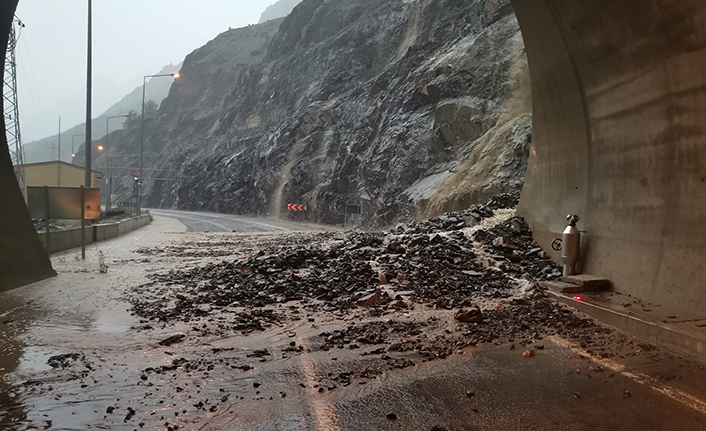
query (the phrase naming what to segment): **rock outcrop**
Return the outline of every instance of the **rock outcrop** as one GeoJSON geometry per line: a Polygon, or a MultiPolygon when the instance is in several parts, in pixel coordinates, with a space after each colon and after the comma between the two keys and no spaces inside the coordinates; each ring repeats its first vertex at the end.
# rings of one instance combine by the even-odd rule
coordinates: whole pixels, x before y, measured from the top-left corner
{"type": "Polygon", "coordinates": [[[292,10],[303,0],[280,0],[266,8],[266,9],[262,14],[258,23],[262,23],[271,20],[285,17],[292,12],[292,10]]]}
{"type": "MultiPolygon", "coordinates": [[[[389,224],[403,218],[427,216],[454,209],[521,185],[531,138],[531,114],[526,62],[520,32],[508,0],[421,0],[402,2],[394,0],[305,0],[286,18],[227,32],[185,58],[181,79],[175,82],[156,119],[147,121],[145,165],[156,173],[145,179],[145,205],[285,217],[287,203],[303,203],[309,206],[308,220],[326,223],[342,223],[347,202],[362,205],[363,213],[357,223],[373,226],[389,224]]],[[[123,166],[135,166],[139,132],[130,129],[111,138],[112,142],[122,141],[123,166]]],[[[115,191],[130,200],[132,178],[125,177],[115,191]]]]}

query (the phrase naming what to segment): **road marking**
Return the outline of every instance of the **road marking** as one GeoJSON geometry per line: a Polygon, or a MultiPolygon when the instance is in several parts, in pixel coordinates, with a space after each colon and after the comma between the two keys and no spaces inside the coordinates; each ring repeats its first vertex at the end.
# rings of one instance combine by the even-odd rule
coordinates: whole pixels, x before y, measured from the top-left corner
{"type": "Polygon", "coordinates": [[[179,214],[179,215],[162,212],[155,211],[155,213],[166,217],[170,217],[178,219],[181,218],[189,220],[207,223],[222,229],[227,232],[232,232],[233,229],[221,224],[202,218],[189,217],[184,215],[179,214]]]}
{"type": "Polygon", "coordinates": [[[290,231],[292,230],[268,224],[247,220],[249,221],[244,221],[244,223],[248,224],[248,223],[261,226],[269,227],[273,229],[282,231],[287,232],[292,232],[290,231]]]}
{"type": "MultiPolygon", "coordinates": [[[[313,387],[317,383],[317,375],[323,375],[310,353],[302,353],[299,357],[304,377],[306,381],[306,386],[311,402],[311,409],[318,429],[322,431],[338,431],[343,429],[335,408],[328,392],[320,393],[313,387]]],[[[308,340],[304,337],[297,336],[296,342],[303,347],[305,351],[309,350],[308,340]]]]}
{"type": "Polygon", "coordinates": [[[595,357],[569,341],[555,336],[547,336],[551,341],[558,346],[563,347],[577,354],[587,357],[604,368],[609,369],[626,377],[638,383],[649,387],[652,389],[665,395],[681,404],[686,406],[702,414],[706,415],[706,402],[688,393],[663,384],[654,378],[644,374],[627,371],[625,366],[612,360],[595,357]]]}
{"type": "MultiPolygon", "coordinates": [[[[203,219],[212,218],[231,220],[238,223],[259,226],[269,228],[272,230],[276,230],[286,232],[291,232],[291,230],[286,228],[281,227],[235,216],[223,215],[211,213],[204,213],[180,211],[173,211],[151,210],[154,212],[165,216],[180,217],[195,221],[206,221],[203,219]],[[190,218],[181,214],[197,215],[201,218],[190,218]]],[[[232,231],[233,229],[225,227],[222,225],[208,221],[211,223],[221,228],[223,228],[227,231],[232,231]]]]}

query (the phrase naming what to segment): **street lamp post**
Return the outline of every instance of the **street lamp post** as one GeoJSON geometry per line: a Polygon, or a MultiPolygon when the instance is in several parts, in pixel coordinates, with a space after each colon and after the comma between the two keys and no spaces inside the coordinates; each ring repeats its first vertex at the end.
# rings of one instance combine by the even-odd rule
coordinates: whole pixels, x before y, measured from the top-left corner
{"type": "Polygon", "coordinates": [[[171,74],[164,74],[148,75],[143,77],[142,111],[141,122],[140,147],[139,170],[137,206],[137,215],[141,215],[142,203],[142,194],[143,172],[144,137],[145,109],[146,83],[147,78],[162,77],[170,76],[178,79],[181,75],[178,73],[173,73],[171,74]]]}
{"type": "Polygon", "coordinates": [[[72,156],[71,154],[72,159],[76,158],[75,147],[75,139],[76,137],[85,136],[85,134],[77,134],[72,136],[72,156]]]}
{"type": "Polygon", "coordinates": [[[59,124],[58,143],[58,150],[57,152],[58,156],[58,161],[61,161],[61,116],[59,116],[59,124]]]}
{"type": "MultiPolygon", "coordinates": [[[[87,144],[85,148],[86,157],[85,166],[85,187],[88,188],[92,187],[91,159],[92,143],[92,0],[88,0],[88,18],[87,53],[87,79],[86,102],[86,113],[85,134],[87,144]]],[[[82,227],[86,223],[82,221],[82,227]]]]}
{"type": "MultiPolygon", "coordinates": [[[[89,189],[92,185],[91,160],[92,124],[92,0],[88,0],[88,14],[87,37],[87,71],[86,104],[86,114],[85,133],[88,144],[85,149],[86,153],[85,174],[85,187],[89,189]]],[[[81,222],[82,252],[82,259],[85,260],[86,256],[85,246],[86,244],[85,219],[82,208],[81,222]]]]}
{"type": "MultiPolygon", "coordinates": [[[[57,157],[58,155],[57,161],[61,163],[61,116],[59,116],[59,123],[58,144],[57,157]]],[[[58,178],[57,179],[57,186],[61,187],[61,168],[60,165],[57,169],[58,178]]]]}
{"type": "Polygon", "coordinates": [[[106,133],[104,141],[105,141],[106,171],[106,191],[107,195],[106,200],[106,211],[109,211],[112,207],[112,177],[110,173],[109,160],[109,149],[110,147],[108,143],[109,129],[109,120],[117,118],[129,118],[131,115],[120,115],[116,116],[111,116],[106,118],[106,133]]]}

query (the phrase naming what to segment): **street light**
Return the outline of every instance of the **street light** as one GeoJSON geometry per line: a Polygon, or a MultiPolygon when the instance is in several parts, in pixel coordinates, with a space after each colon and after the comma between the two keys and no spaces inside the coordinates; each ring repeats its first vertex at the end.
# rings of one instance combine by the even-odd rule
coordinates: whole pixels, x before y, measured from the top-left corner
{"type": "Polygon", "coordinates": [[[85,134],[77,134],[72,136],[72,158],[73,160],[76,156],[75,149],[75,138],[80,136],[84,136],[85,138],[85,134]]]}
{"type": "MultiPolygon", "coordinates": [[[[106,148],[102,145],[97,145],[96,149],[97,149],[98,152],[101,152],[106,148]]],[[[106,185],[107,183],[107,172],[105,175],[106,181],[106,185]]],[[[106,205],[106,211],[108,210],[107,206],[107,202],[106,205]]],[[[107,154],[106,152],[106,156],[107,158],[107,154]]],[[[107,190],[107,187],[106,188],[107,190]]]]}
{"type": "Polygon", "coordinates": [[[110,175],[109,160],[109,147],[108,143],[109,129],[109,120],[117,118],[130,118],[132,115],[119,115],[115,116],[111,116],[106,118],[106,133],[105,137],[106,149],[106,185],[107,183],[106,191],[107,195],[106,202],[106,212],[112,208],[112,176],[110,175]]]}
{"type": "Polygon", "coordinates": [[[137,215],[141,215],[143,173],[143,164],[144,142],[145,102],[146,90],[146,82],[147,78],[162,77],[172,77],[176,79],[181,77],[180,73],[148,75],[143,77],[142,111],[141,122],[140,148],[139,171],[138,191],[137,202],[137,215]]]}

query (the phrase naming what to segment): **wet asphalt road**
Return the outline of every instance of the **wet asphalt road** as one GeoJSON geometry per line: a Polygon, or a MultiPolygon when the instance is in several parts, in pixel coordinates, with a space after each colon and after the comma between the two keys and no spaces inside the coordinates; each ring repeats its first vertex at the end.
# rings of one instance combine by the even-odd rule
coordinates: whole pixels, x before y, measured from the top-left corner
{"type": "Polygon", "coordinates": [[[473,431],[477,430],[542,431],[706,430],[706,372],[702,366],[654,350],[641,356],[604,361],[587,359],[590,355],[569,341],[547,338],[535,357],[523,358],[521,349],[510,349],[507,344],[465,349],[464,354],[385,373],[375,379],[320,392],[316,386],[322,377],[374,365],[370,356],[360,356],[369,346],[359,350],[341,349],[325,352],[314,349],[286,357],[281,354],[293,339],[300,345],[314,346],[320,339],[319,334],[343,324],[329,316],[316,316],[316,322],[290,322],[253,335],[205,338],[189,335],[183,343],[165,348],[156,343],[176,331],[189,332],[189,324],[179,329],[155,324],[154,330],[139,330],[140,322],[128,313],[120,294],[141,282],[144,273],[183,264],[178,258],[149,258],[134,252],[139,246],[159,246],[184,239],[197,240],[204,234],[180,232],[176,222],[156,214],[156,223],[122,238],[89,248],[89,261],[77,262],[73,251],[52,258],[60,276],[54,279],[0,295],[0,430],[48,429],[53,430],[109,429],[114,430],[166,430],[169,425],[179,425],[179,430],[310,430],[473,431]],[[206,369],[188,372],[144,373],[145,368],[164,366],[181,357],[191,361],[221,359],[206,369]],[[84,353],[91,370],[79,364],[65,370],[48,367],[49,356],[72,352],[84,353]],[[108,255],[110,270],[106,275],[98,273],[98,250],[108,255]],[[253,350],[266,348],[273,353],[262,361],[247,357],[253,350]],[[252,370],[235,369],[227,364],[252,364],[252,370]],[[200,411],[194,405],[204,400],[209,408],[200,411]],[[128,406],[136,411],[134,418],[126,419],[128,406]],[[107,406],[117,406],[115,413],[106,414],[107,406]]]}
{"type": "Polygon", "coordinates": [[[296,232],[321,230],[321,228],[305,224],[280,220],[247,217],[234,215],[203,212],[196,212],[155,209],[149,209],[152,214],[174,218],[182,222],[191,232],[243,232],[247,233],[254,232],[296,232]]]}

